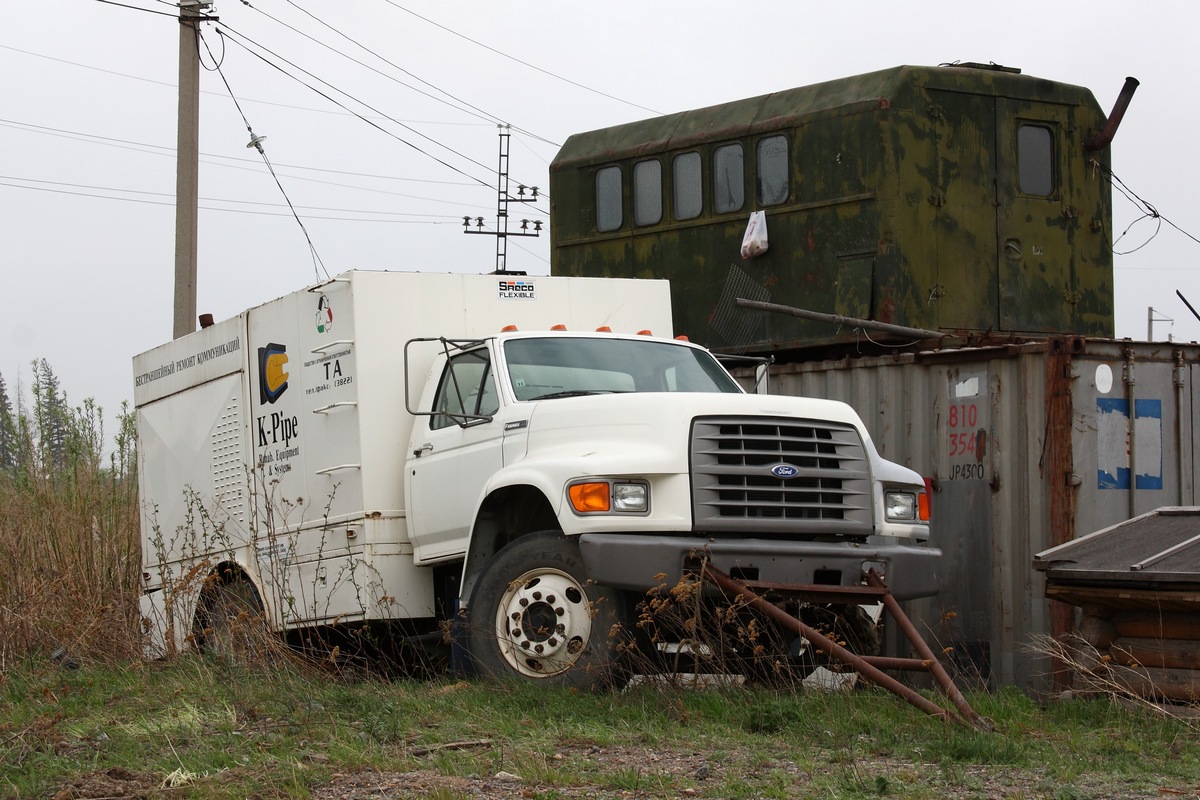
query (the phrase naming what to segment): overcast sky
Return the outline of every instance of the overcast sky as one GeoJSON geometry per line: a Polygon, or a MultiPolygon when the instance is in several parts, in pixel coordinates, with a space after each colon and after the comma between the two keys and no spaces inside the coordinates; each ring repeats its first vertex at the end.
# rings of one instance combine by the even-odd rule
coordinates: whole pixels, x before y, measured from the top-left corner
{"type": "MultiPolygon", "coordinates": [[[[1114,174],[1162,217],[1141,220],[1142,210],[1115,192],[1117,336],[1146,339],[1148,308],[1155,308],[1154,339],[1200,340],[1200,323],[1176,297],[1176,289],[1200,305],[1200,204],[1192,142],[1200,128],[1194,60],[1200,8],[1196,2],[851,2],[839,3],[618,0],[605,1],[219,0],[212,9],[221,22],[202,26],[208,54],[202,74],[198,309],[220,319],[347,269],[487,272],[494,266],[495,239],[461,234],[465,213],[494,223],[498,120],[512,125],[511,181],[546,188],[548,164],[571,133],[904,64],[929,65],[952,61],[997,62],[1037,76],[1089,87],[1107,113],[1128,74],[1142,82],[1111,149],[1114,174]],[[248,125],[263,141],[287,198],[248,144],[248,125]],[[320,266],[287,205],[299,212],[320,266]]],[[[91,395],[110,413],[132,396],[131,357],[172,337],[178,28],[173,4],[155,0],[4,0],[0,42],[0,262],[3,266],[0,369],[11,394],[29,383],[31,360],[46,358],[74,404],[91,395]]],[[[508,267],[539,275],[549,272],[549,237],[510,240],[508,267]]],[[[512,212],[544,220],[547,203],[512,212]]]]}

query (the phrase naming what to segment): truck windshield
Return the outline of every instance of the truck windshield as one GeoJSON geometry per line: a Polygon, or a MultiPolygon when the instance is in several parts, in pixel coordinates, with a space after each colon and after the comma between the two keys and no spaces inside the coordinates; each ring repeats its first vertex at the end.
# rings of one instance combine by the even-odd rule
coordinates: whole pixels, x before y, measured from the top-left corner
{"type": "Polygon", "coordinates": [[[518,400],[531,400],[599,393],[630,392],[698,392],[741,393],[738,385],[708,352],[691,347],[652,340],[556,336],[541,338],[519,338],[505,342],[504,349],[508,372],[518,400]]]}

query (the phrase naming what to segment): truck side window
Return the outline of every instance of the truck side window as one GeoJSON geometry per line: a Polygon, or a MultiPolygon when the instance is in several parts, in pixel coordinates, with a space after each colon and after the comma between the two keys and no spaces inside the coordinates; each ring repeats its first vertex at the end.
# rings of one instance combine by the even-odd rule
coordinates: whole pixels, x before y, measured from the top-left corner
{"type": "Polygon", "coordinates": [[[434,402],[434,415],[430,420],[431,429],[440,429],[455,425],[469,424],[473,418],[495,414],[499,407],[493,374],[490,368],[490,356],[486,348],[478,348],[454,356],[449,361],[443,373],[434,402]]]}

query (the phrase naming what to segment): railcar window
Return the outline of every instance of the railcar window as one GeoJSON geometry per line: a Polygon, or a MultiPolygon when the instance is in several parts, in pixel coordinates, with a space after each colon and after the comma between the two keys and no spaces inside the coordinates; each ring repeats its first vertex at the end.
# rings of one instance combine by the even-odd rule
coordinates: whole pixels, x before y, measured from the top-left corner
{"type": "Polygon", "coordinates": [[[1048,196],[1054,191],[1054,155],[1052,129],[1043,126],[1026,124],[1019,127],[1018,134],[1018,154],[1019,188],[1025,194],[1048,196]]]}
{"type": "Polygon", "coordinates": [[[641,226],[657,224],[662,218],[662,192],[661,163],[656,159],[636,163],[633,170],[634,224],[641,226]]]}
{"type": "Polygon", "coordinates": [[[789,193],[788,174],[788,151],[786,138],[782,136],[770,136],[759,141],[757,149],[757,179],[759,203],[764,206],[780,204],[786,201],[789,193]]]}
{"type": "Polygon", "coordinates": [[[672,172],[674,217],[678,220],[687,220],[697,218],[702,210],[703,193],[702,188],[702,161],[699,152],[688,152],[674,156],[672,172]]]}
{"type": "Polygon", "coordinates": [[[744,203],[743,152],[741,144],[736,143],[715,148],[713,157],[714,210],[718,213],[726,213],[740,210],[744,203]]]}
{"type": "Polygon", "coordinates": [[[623,219],[622,192],[622,178],[620,168],[615,166],[600,168],[596,174],[596,226],[598,231],[603,232],[617,230],[621,226],[623,219]]]}

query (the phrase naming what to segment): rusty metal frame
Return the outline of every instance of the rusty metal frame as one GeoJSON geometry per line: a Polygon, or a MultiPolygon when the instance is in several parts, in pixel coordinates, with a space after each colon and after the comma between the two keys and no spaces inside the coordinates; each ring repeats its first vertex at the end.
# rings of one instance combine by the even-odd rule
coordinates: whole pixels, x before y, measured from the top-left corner
{"type": "Polygon", "coordinates": [[[739,582],[706,562],[701,572],[702,580],[711,581],[723,591],[740,599],[784,628],[803,636],[813,647],[828,653],[870,681],[885,688],[926,713],[949,722],[968,724],[980,730],[992,731],[992,723],[972,708],[888,589],[882,577],[873,569],[866,573],[867,585],[848,587],[816,585],[789,585],[761,582],[739,582]],[[759,588],[784,591],[818,603],[845,603],[860,604],[881,602],[918,654],[919,658],[859,656],[755,593],[747,583],[759,588]],[[938,705],[882,670],[930,672],[957,713],[938,705]]]}

